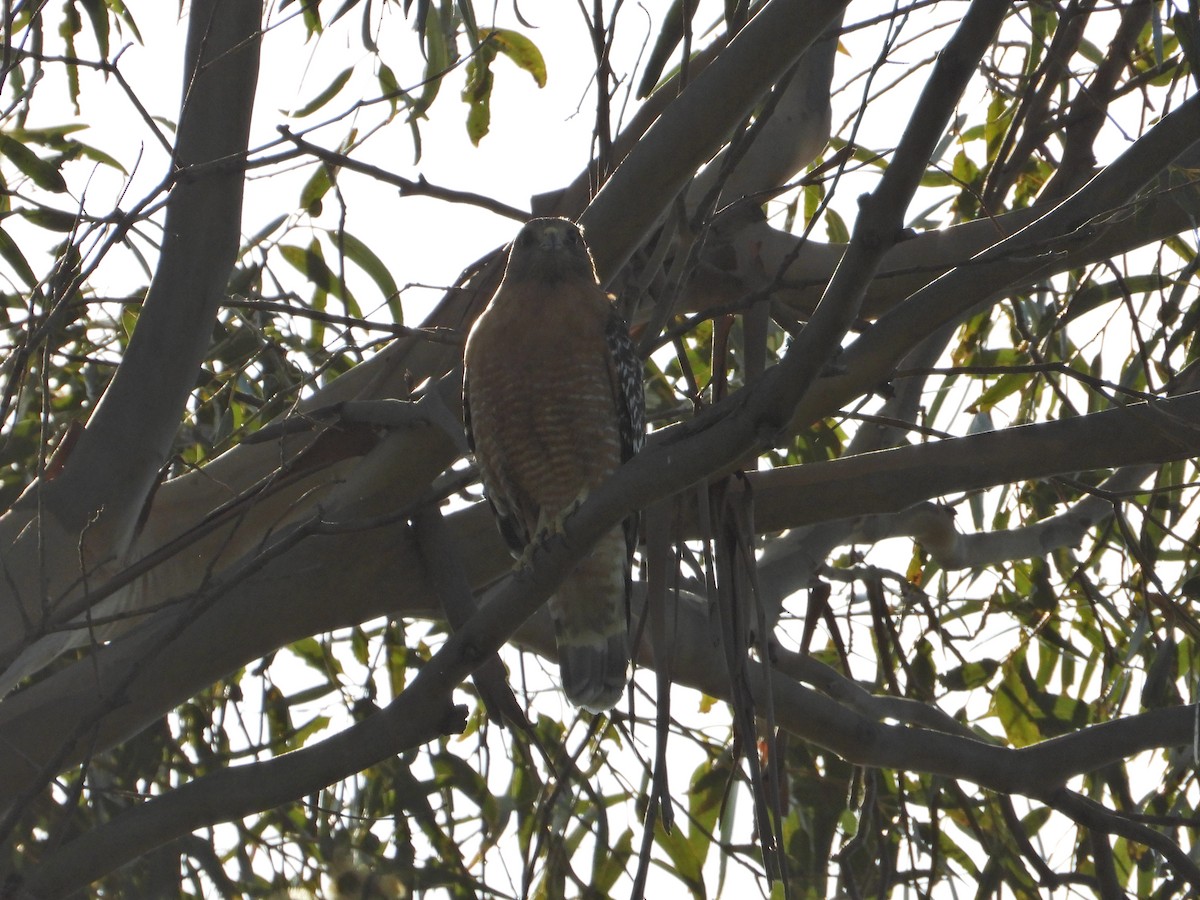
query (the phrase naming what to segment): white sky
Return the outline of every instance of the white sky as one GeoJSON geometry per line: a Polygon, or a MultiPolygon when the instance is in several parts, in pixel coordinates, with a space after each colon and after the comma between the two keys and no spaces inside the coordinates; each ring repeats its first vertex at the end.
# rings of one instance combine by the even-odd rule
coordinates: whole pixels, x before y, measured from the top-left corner
{"type": "MultiPolygon", "coordinates": [[[[522,27],[506,3],[496,8],[496,25],[520,30],[537,43],[546,61],[548,80],[543,90],[505,57],[495,61],[491,132],[474,148],[465,135],[466,104],[458,97],[466,76],[462,69],[449,75],[421,130],[423,157],[414,167],[414,144],[403,114],[354,153],[357,159],[409,177],[423,176],[436,185],[486,194],[518,208],[529,209],[531,196],[565,186],[583,169],[590,155],[593,118],[591,45],[577,4],[563,0],[525,0],[519,9],[537,30],[522,27]]],[[[517,228],[515,222],[477,208],[418,197],[400,198],[397,191],[356,173],[342,172],[338,182],[347,200],[347,230],[365,242],[391,266],[398,284],[448,285],[468,262],[508,240],[517,228]]],[[[251,147],[275,143],[277,126],[287,122],[296,133],[342,113],[358,98],[379,95],[370,55],[360,50],[360,9],[355,9],[317,40],[303,43],[303,27],[292,5],[285,16],[274,15],[264,47],[251,147]],[[309,103],[343,68],[357,61],[360,68],[341,94],[312,116],[295,121],[285,114],[309,103]]],[[[104,167],[94,171],[87,189],[86,206],[94,214],[106,214],[122,195],[124,209],[158,184],[166,167],[165,155],[114,81],[84,74],[81,117],[90,127],[78,137],[117,157],[127,168],[138,167],[131,185],[104,167]]],[[[120,57],[119,68],[152,114],[173,120],[177,117],[185,27],[178,23],[173,2],[133,4],[133,12],[147,44],[132,43],[120,57]]],[[[262,170],[248,182],[242,233],[249,235],[277,215],[295,209],[300,188],[313,169],[310,164],[281,178],[277,168],[262,170]]],[[[424,64],[410,27],[392,7],[386,7],[380,33],[385,59],[403,86],[417,85],[424,76],[424,64]]],[[[626,4],[621,11],[613,55],[617,72],[630,71],[654,25],[639,6],[626,4]]],[[[875,137],[897,134],[919,79],[912,79],[873,108],[863,131],[868,146],[875,137]]],[[[334,150],[353,125],[365,132],[378,120],[377,106],[309,134],[307,139],[334,150]]],[[[44,105],[49,88],[65,99],[59,69],[48,66],[33,124],[52,125],[74,117],[71,111],[44,105]]],[[[138,271],[123,277],[123,267],[109,263],[92,280],[97,293],[119,294],[145,281],[138,271]]],[[[846,39],[855,57],[838,60],[848,73],[867,67],[878,50],[878,37],[846,39]]],[[[435,290],[405,294],[407,324],[415,324],[441,293],[435,290]]],[[[861,89],[857,85],[837,98],[836,126],[856,105],[861,89]]],[[[349,283],[367,312],[372,307],[372,289],[351,270],[349,283]]],[[[319,226],[336,228],[338,207],[328,195],[319,226]]],[[[721,3],[707,0],[695,21],[717,22],[721,3]]],[[[629,84],[623,84],[614,102],[614,119],[620,115],[629,84]]],[[[290,234],[287,243],[307,243],[310,234],[290,234]]],[[[88,41],[80,40],[80,53],[89,56],[88,41]]],[[[22,239],[20,223],[12,222],[15,237],[22,239]]],[[[60,196],[58,206],[69,209],[69,200],[60,196]]]]}

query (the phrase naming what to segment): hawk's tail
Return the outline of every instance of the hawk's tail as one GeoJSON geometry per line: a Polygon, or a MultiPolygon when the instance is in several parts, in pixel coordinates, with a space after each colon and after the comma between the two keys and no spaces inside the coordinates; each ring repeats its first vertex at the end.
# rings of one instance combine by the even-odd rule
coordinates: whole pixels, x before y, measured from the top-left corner
{"type": "Polygon", "coordinates": [[[619,702],[628,680],[629,644],[627,632],[623,631],[588,643],[574,643],[559,636],[560,675],[564,692],[571,703],[595,713],[607,712],[619,702]]]}
{"type": "Polygon", "coordinates": [[[629,557],[624,532],[619,528],[602,538],[564,581],[548,604],[555,624],[563,691],[570,702],[593,712],[605,712],[617,704],[627,683],[630,654],[628,627],[629,557]]]}

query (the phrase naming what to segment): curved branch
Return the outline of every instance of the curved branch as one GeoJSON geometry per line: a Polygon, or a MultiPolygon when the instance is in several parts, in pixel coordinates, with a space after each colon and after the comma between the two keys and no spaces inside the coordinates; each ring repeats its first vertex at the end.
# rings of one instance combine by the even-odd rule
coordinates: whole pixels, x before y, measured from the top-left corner
{"type": "Polygon", "coordinates": [[[261,29],[261,3],[195,0],[190,9],[184,94],[173,160],[174,183],[167,203],[160,259],[127,351],[62,473],[55,481],[43,486],[43,501],[69,528],[80,532],[98,513],[108,541],[121,553],[140,511],[167,458],[198,371],[211,340],[211,326],[220,307],[239,245],[243,180],[241,161],[245,158],[257,78],[261,29]]]}
{"type": "MultiPolygon", "coordinates": [[[[803,317],[810,315],[846,250],[846,245],[825,243],[778,230],[761,218],[726,218],[719,219],[713,238],[706,244],[697,276],[687,285],[678,307],[695,312],[742,304],[770,278],[776,281],[769,292],[772,301],[803,317]]],[[[889,248],[863,300],[861,315],[874,320],[948,272],[1047,214],[1054,204],[1039,205],[918,234],[889,248]]],[[[1119,228],[1107,228],[1085,243],[1067,240],[1068,235],[1056,234],[1026,255],[1055,264],[1051,274],[1089,265],[1189,230],[1200,215],[1200,184],[1160,175],[1157,184],[1144,194],[1119,228]]],[[[1029,279],[1016,279],[1006,285],[1008,291],[1031,284],[1044,274],[1030,273],[1029,279]]],[[[1091,215],[1105,217],[1117,211],[1098,202],[1091,203],[1091,215]]]]}
{"type": "MultiPolygon", "coordinates": [[[[97,749],[119,743],[208,683],[298,637],[357,623],[402,607],[406,614],[436,618],[440,612],[407,526],[395,525],[357,533],[316,535],[233,586],[177,635],[168,654],[162,654],[161,630],[177,628],[181,612],[169,608],[133,634],[98,650],[89,658],[7,699],[0,707],[0,805],[6,806],[28,785],[48,747],[60,747],[80,737],[80,722],[86,725],[97,749]],[[378,596],[377,584],[404,584],[404,596],[378,596]],[[112,685],[125,683],[134,671],[117,708],[110,707],[112,685]],[[353,568],[335,564],[350,555],[357,560],[353,568]],[[326,602],[334,594],[343,598],[337,605],[326,602]]],[[[1200,446],[1200,393],[1071,419],[751,475],[757,495],[757,526],[765,531],[873,512],[895,511],[933,496],[1050,474],[1194,456],[1200,446]]],[[[518,621],[529,617],[575,558],[574,550],[587,547],[649,497],[677,490],[677,456],[699,454],[722,435],[715,428],[678,443],[656,442],[592,494],[569,523],[565,540],[553,544],[555,562],[528,584],[521,578],[502,587],[502,595],[521,594],[519,606],[488,605],[468,623],[466,640],[481,653],[504,642],[518,621]]],[[[457,540],[474,551],[466,557],[468,580],[478,589],[502,576],[512,565],[482,504],[448,518],[457,540]]],[[[338,490],[386,506],[399,502],[376,489],[407,450],[422,443],[446,449],[453,441],[435,425],[408,430],[369,465],[371,471],[338,490]]],[[[416,474],[408,489],[418,491],[435,473],[416,474]]],[[[377,514],[379,507],[367,507],[362,514],[377,514]]]]}
{"type": "Polygon", "coordinates": [[[697,170],[710,159],[768,89],[779,80],[847,4],[846,0],[770,0],[648,129],[580,217],[581,224],[590,231],[591,246],[602,281],[607,283],[625,264],[659,218],[697,170]]]}
{"type": "Polygon", "coordinates": [[[243,178],[239,162],[245,155],[257,74],[261,9],[260,3],[195,0],[191,8],[185,86],[160,261],[126,354],[57,479],[33,484],[0,522],[0,658],[10,659],[56,604],[125,554],[140,516],[167,459],[210,337],[239,243],[243,178]]]}
{"type": "Polygon", "coordinates": [[[1014,482],[1091,470],[1166,462],[1193,457],[1200,449],[1200,392],[1050,422],[1016,426],[1000,430],[815,463],[747,474],[757,495],[756,523],[763,532],[774,532],[837,518],[899,512],[922,500],[1014,482]]]}
{"type": "Polygon", "coordinates": [[[956,528],[953,510],[930,503],[919,503],[893,516],[872,516],[856,525],[847,542],[874,544],[891,537],[909,537],[918,541],[943,570],[983,568],[1010,561],[1035,558],[1065,547],[1078,547],[1086,532],[1113,515],[1113,500],[1107,498],[1134,490],[1159,469],[1155,464],[1122,468],[1088,495],[1063,512],[1028,525],[999,531],[964,534],[956,528]]]}
{"type": "MultiPolygon", "coordinates": [[[[1007,13],[1007,5],[973,0],[945,48],[941,51],[890,163],[873,192],[860,199],[860,208],[849,245],[806,328],[770,374],[775,390],[750,392],[746,404],[755,410],[759,429],[783,429],[797,414],[797,407],[832,357],[858,316],[867,289],[879,267],[886,250],[900,240],[906,210],[946,128],[954,108],[1007,13]]],[[[903,346],[905,354],[936,329],[929,329],[903,346]]]]}

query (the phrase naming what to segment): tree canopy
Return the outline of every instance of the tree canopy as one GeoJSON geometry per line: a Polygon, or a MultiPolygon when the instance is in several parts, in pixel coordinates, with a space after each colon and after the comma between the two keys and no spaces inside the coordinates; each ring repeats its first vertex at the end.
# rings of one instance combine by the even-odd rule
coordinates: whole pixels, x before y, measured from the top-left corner
{"type": "Polygon", "coordinates": [[[1181,896],[1198,891],[1199,618],[1197,321],[1200,24],[1194,2],[762,0],[476,4],[468,0],[195,0],[184,6],[73,0],[7,6],[0,79],[0,293],[6,349],[0,404],[0,818],[4,895],[478,897],[991,895],[1181,896]],[[505,241],[537,214],[578,220],[645,360],[649,442],[516,569],[488,511],[461,430],[462,343],[503,272],[505,241]],[[546,600],[594,541],[636,509],[644,511],[631,622],[637,660],[630,695],[608,716],[575,711],[560,696],[546,600]]]}

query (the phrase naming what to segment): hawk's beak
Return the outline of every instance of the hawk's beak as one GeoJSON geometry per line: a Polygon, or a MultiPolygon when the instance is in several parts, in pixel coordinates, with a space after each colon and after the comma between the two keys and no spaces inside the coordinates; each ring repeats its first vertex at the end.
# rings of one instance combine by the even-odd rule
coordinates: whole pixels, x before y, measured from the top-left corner
{"type": "Polygon", "coordinates": [[[560,227],[554,227],[544,229],[541,249],[547,252],[556,252],[562,250],[565,245],[565,229],[560,227]]]}

